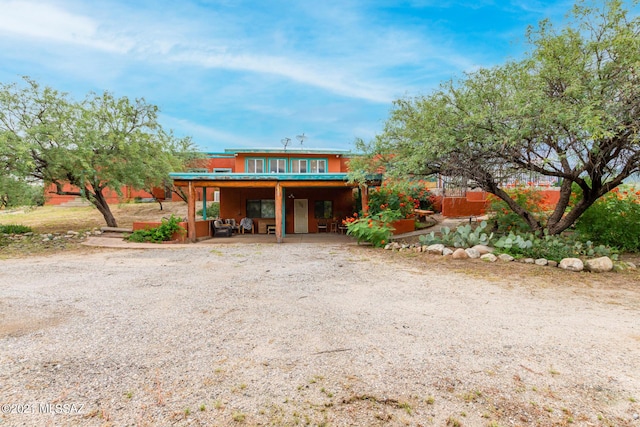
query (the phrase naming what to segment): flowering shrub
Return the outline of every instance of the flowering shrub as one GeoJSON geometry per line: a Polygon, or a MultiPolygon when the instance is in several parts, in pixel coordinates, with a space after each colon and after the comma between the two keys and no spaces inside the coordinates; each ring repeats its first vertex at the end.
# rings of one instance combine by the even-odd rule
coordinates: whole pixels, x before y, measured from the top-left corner
{"type": "Polygon", "coordinates": [[[388,243],[394,229],[389,223],[402,218],[402,213],[398,210],[392,210],[386,209],[381,212],[359,218],[357,213],[342,222],[347,228],[347,234],[356,237],[358,243],[365,242],[369,242],[375,247],[381,247],[388,243]]]}
{"type": "Polygon", "coordinates": [[[583,238],[591,240],[596,243],[616,247],[624,251],[636,252],[640,251],[640,191],[635,191],[634,187],[622,187],[621,189],[616,188],[599,199],[589,208],[582,215],[577,221],[575,225],[576,230],[583,238]]]}
{"type": "Polygon", "coordinates": [[[399,211],[402,218],[412,218],[414,215],[414,209],[430,209],[432,206],[432,195],[425,187],[421,181],[408,183],[390,183],[386,182],[380,187],[369,192],[369,214],[376,215],[386,210],[399,211]]]}
{"type": "MultiPolygon", "coordinates": [[[[507,233],[511,231],[518,232],[527,232],[532,230],[523,218],[511,210],[504,200],[492,195],[489,197],[490,203],[490,210],[492,214],[492,220],[495,225],[494,229],[501,234],[507,233]]],[[[546,213],[542,202],[544,197],[535,189],[530,187],[520,187],[506,191],[516,203],[535,216],[539,219],[543,219],[546,213]]]]}

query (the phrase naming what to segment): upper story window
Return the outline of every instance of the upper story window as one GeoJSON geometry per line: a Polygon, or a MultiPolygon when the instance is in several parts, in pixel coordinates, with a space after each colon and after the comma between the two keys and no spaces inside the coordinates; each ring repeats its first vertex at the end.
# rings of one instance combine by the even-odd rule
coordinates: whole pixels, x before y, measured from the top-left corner
{"type": "Polygon", "coordinates": [[[284,159],[269,159],[269,172],[272,173],[285,173],[286,171],[286,160],[284,159]]]}
{"type": "Polygon", "coordinates": [[[258,158],[251,158],[247,159],[247,167],[246,169],[247,173],[264,173],[264,159],[258,158]]]}
{"type": "Polygon", "coordinates": [[[291,172],[294,173],[307,173],[307,160],[303,159],[294,159],[292,160],[291,161],[291,172]]]}
{"type": "Polygon", "coordinates": [[[326,160],[322,159],[323,160],[310,160],[310,172],[313,173],[325,173],[326,171],[326,160]]]}

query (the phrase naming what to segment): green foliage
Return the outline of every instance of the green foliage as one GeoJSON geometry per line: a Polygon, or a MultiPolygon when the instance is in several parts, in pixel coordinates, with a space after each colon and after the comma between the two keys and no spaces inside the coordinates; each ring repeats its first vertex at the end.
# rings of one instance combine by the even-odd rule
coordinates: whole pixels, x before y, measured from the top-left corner
{"type": "Polygon", "coordinates": [[[375,247],[381,247],[388,243],[394,229],[389,225],[394,221],[402,218],[403,216],[401,212],[397,210],[392,210],[386,209],[376,214],[358,218],[356,214],[355,216],[344,220],[347,227],[347,234],[356,237],[358,243],[365,242],[369,242],[375,247]]]}
{"type": "MultiPolygon", "coordinates": [[[[220,214],[220,205],[218,202],[214,202],[212,203],[206,207],[206,213],[207,219],[210,219],[219,218],[220,214]]],[[[204,210],[200,209],[196,212],[197,215],[202,216],[204,210]]]]}
{"type": "Polygon", "coordinates": [[[621,191],[616,189],[601,198],[595,203],[580,217],[575,226],[577,232],[585,239],[591,240],[599,244],[616,247],[623,251],[636,252],[640,251],[640,191],[636,191],[631,187],[623,187],[621,191]]]}
{"type": "Polygon", "coordinates": [[[31,184],[21,179],[17,179],[11,176],[0,176],[0,208],[6,207],[31,206],[42,206],[44,203],[44,193],[43,186],[31,184]]]}
{"type": "Polygon", "coordinates": [[[403,218],[410,218],[414,216],[414,209],[420,208],[429,210],[432,206],[431,199],[431,194],[426,188],[426,184],[422,181],[396,181],[394,182],[384,182],[381,187],[369,191],[369,210],[370,214],[375,215],[385,210],[390,210],[399,211],[403,218]]]}
{"type": "Polygon", "coordinates": [[[9,234],[22,234],[30,232],[34,231],[30,227],[22,225],[16,224],[8,224],[4,225],[0,224],[0,233],[9,234]]]}
{"type": "Polygon", "coordinates": [[[487,69],[483,68],[443,83],[438,89],[428,94],[396,100],[384,130],[367,153],[372,166],[394,176],[412,176],[438,173],[470,182],[499,197],[534,230],[545,228],[552,234],[558,234],[569,228],[592,203],[639,169],[640,149],[639,139],[640,119],[637,110],[640,88],[638,65],[640,61],[640,17],[636,10],[628,10],[629,2],[606,0],[602,3],[577,1],[565,28],[556,28],[547,20],[528,31],[528,52],[522,60],[513,61],[487,69]],[[504,190],[506,184],[522,175],[561,179],[560,200],[543,225],[538,222],[535,215],[513,201],[504,190]],[[584,189],[577,203],[569,205],[572,182],[584,189]]]}
{"type": "Polygon", "coordinates": [[[56,185],[58,194],[83,196],[101,212],[108,226],[118,226],[102,193],[107,189],[120,193],[124,185],[138,189],[148,189],[154,186],[162,186],[169,181],[168,172],[181,170],[187,158],[191,157],[193,150],[190,140],[175,138],[171,132],[164,131],[158,122],[158,108],[141,99],[116,98],[112,93],[90,94],[80,103],[65,94],[48,87],[43,87],[26,77],[23,85],[0,83],[0,175],[9,170],[17,177],[27,177],[56,185]],[[67,183],[72,184],[72,189],[62,187],[67,183]]]}
{"type": "Polygon", "coordinates": [[[159,243],[163,241],[170,241],[175,233],[183,235],[186,234],[186,230],[178,224],[183,220],[181,218],[172,214],[170,218],[163,218],[160,226],[138,230],[135,231],[126,239],[133,242],[146,242],[159,243]]]}
{"type": "Polygon", "coordinates": [[[595,245],[590,241],[585,242],[577,240],[575,236],[545,234],[541,236],[540,233],[516,233],[512,232],[499,238],[494,244],[499,252],[506,253],[516,257],[534,258],[544,258],[556,261],[560,261],[564,258],[573,257],[583,257],[608,256],[615,259],[617,256],[615,251],[603,245],[595,245]]]}
{"type": "Polygon", "coordinates": [[[447,246],[466,248],[472,247],[476,245],[490,245],[495,237],[493,233],[487,234],[487,222],[483,221],[474,228],[471,224],[467,224],[456,227],[453,231],[448,227],[442,227],[439,235],[434,232],[418,237],[422,245],[429,245],[437,243],[441,243],[447,246]]]}

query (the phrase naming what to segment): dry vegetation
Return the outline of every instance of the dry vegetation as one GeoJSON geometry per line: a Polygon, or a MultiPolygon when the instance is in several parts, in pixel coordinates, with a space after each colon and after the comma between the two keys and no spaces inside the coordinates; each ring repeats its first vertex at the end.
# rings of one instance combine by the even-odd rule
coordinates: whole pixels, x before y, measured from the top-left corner
{"type": "MultiPolygon", "coordinates": [[[[102,216],[93,206],[77,207],[42,206],[42,207],[0,211],[0,224],[20,224],[31,227],[36,233],[54,233],[59,232],[63,233],[69,230],[80,231],[98,229],[106,225],[102,216]]],[[[187,213],[187,205],[183,202],[163,203],[163,210],[160,210],[159,203],[126,203],[111,206],[112,211],[120,227],[130,227],[134,221],[155,221],[172,214],[185,217],[187,213]]]]}

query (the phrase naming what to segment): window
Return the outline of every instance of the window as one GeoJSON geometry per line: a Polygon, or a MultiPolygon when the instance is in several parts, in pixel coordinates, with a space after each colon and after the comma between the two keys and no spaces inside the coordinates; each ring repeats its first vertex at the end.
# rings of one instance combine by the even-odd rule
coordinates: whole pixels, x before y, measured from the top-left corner
{"type": "Polygon", "coordinates": [[[247,158],[247,173],[263,173],[264,171],[264,159],[249,158],[248,160],[247,158]]]}
{"type": "Polygon", "coordinates": [[[265,199],[263,200],[247,200],[246,210],[247,212],[247,217],[252,218],[275,218],[275,199],[265,199]]]}
{"type": "Polygon", "coordinates": [[[326,161],[324,160],[310,160],[310,172],[313,173],[325,173],[326,171],[326,161]]]}
{"type": "Polygon", "coordinates": [[[272,173],[285,173],[286,171],[286,160],[284,159],[269,159],[269,172],[272,173]]]}
{"type": "Polygon", "coordinates": [[[306,173],[307,171],[307,160],[299,159],[295,159],[291,161],[292,171],[292,173],[306,173]]]}
{"type": "Polygon", "coordinates": [[[314,208],[314,214],[315,218],[323,218],[325,219],[332,218],[333,214],[332,209],[332,201],[315,201],[314,208]]]}

